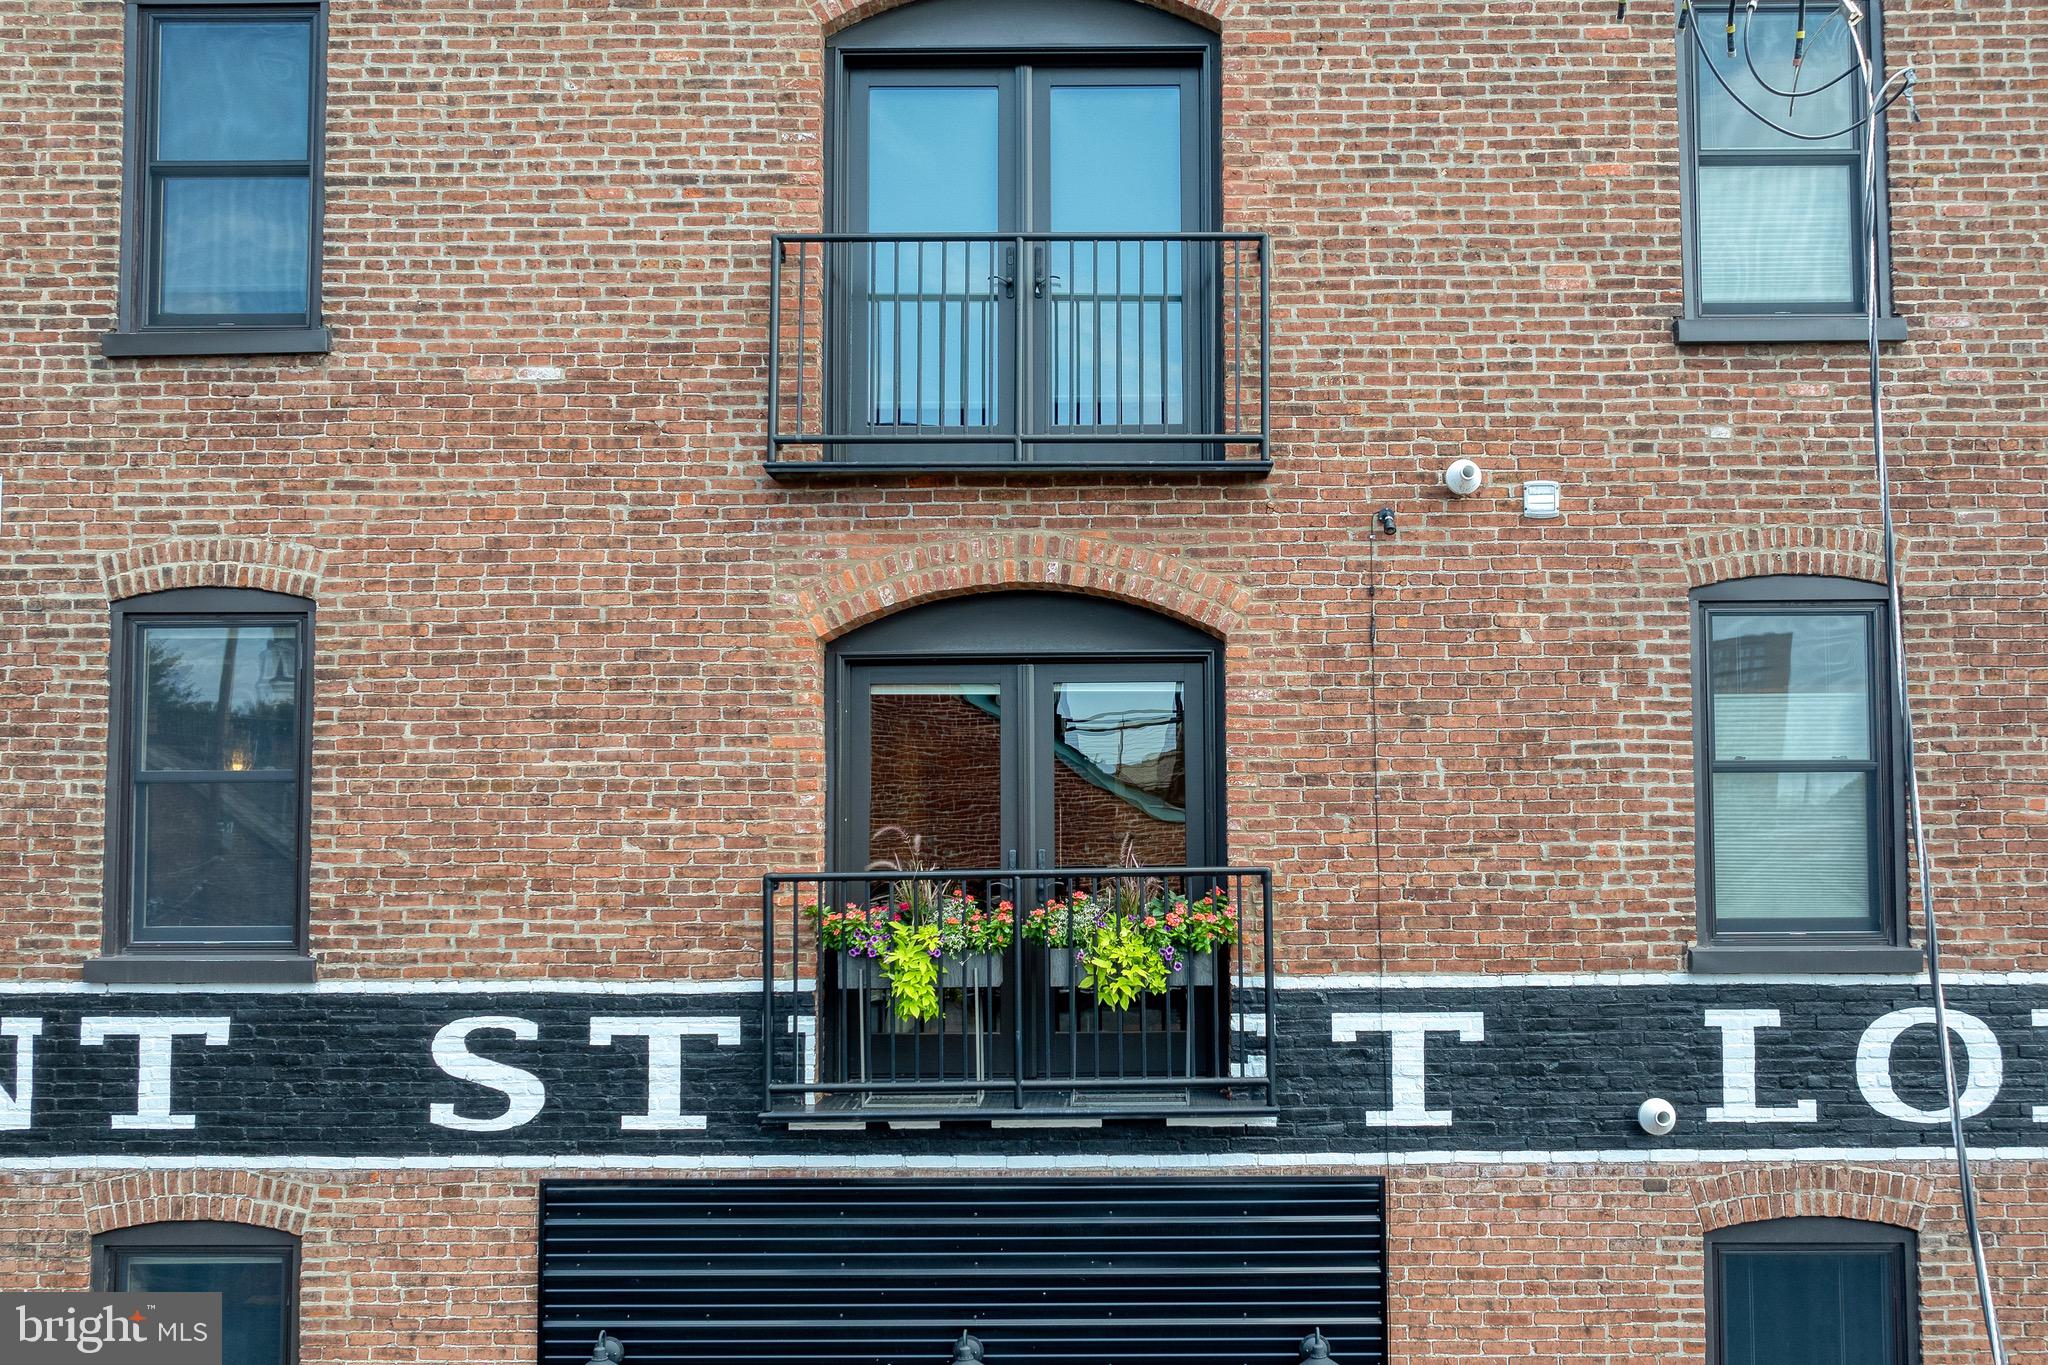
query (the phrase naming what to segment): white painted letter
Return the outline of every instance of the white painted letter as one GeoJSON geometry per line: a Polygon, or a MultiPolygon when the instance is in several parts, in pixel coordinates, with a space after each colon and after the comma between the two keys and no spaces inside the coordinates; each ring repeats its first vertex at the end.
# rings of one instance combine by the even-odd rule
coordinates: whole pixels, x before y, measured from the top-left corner
{"type": "Polygon", "coordinates": [[[42,1030],[42,1019],[27,1017],[8,1017],[0,1020],[0,1038],[10,1037],[15,1040],[15,1065],[13,1090],[0,1088],[0,1130],[28,1130],[32,1124],[35,1040],[42,1030]]]}
{"type": "Polygon", "coordinates": [[[1470,1043],[1483,1041],[1484,1015],[1479,1011],[1431,1013],[1343,1013],[1332,1015],[1333,1040],[1340,1043],[1355,1042],[1362,1032],[1383,1032],[1389,1034],[1391,1109],[1366,1113],[1365,1118],[1369,1126],[1406,1127],[1451,1127],[1453,1119],[1451,1110],[1431,1110],[1426,1107],[1425,1048],[1427,1034],[1434,1032],[1456,1033],[1460,1041],[1470,1043]]]}
{"type": "Polygon", "coordinates": [[[721,1047],[739,1046],[741,1021],[737,1016],[692,1018],[660,1017],[594,1016],[590,1022],[590,1042],[595,1045],[608,1045],[621,1036],[645,1038],[648,1046],[648,1086],[647,1113],[621,1116],[620,1127],[627,1131],[650,1132],[705,1129],[708,1123],[705,1114],[682,1114],[683,1040],[686,1036],[714,1036],[721,1047]]]}
{"type": "MultiPolygon", "coordinates": [[[[2048,1027],[2048,1009],[2037,1009],[2032,1012],[2031,1020],[2034,1026],[2038,1028],[2048,1027]]],[[[2048,1124],[2048,1105],[2042,1105],[2033,1107],[2032,1118],[2034,1122],[2048,1124]]]]}
{"type": "MultiPolygon", "coordinates": [[[[1894,1089],[1891,1065],[1893,1050],[1902,1033],[1913,1027],[1933,1024],[1935,1013],[1931,1007],[1912,1007],[1888,1013],[1869,1026],[1861,1037],[1857,1054],[1857,1080],[1866,1101],[1882,1115],[1900,1121],[1921,1124],[1946,1123],[1950,1118],[1948,1107],[1927,1111],[1904,1103],[1894,1089]]],[[[1966,1045],[1967,1074],[1960,1102],[1962,1117],[1971,1118],[1983,1113],[1996,1098],[2003,1081],[2002,1051],[1995,1035],[1980,1019],[1953,1009],[1948,1011],[1949,1031],[1966,1045]]]]}
{"type": "Polygon", "coordinates": [[[477,1030],[503,1030],[522,1042],[536,1040],[539,1028],[529,1020],[511,1016],[472,1016],[451,1021],[437,1032],[432,1042],[432,1057],[438,1067],[449,1076],[503,1093],[508,1105],[501,1115],[489,1118],[470,1118],[457,1115],[454,1104],[436,1103],[430,1106],[430,1121],[438,1126],[465,1132],[499,1132],[523,1126],[541,1112],[547,1095],[541,1080],[525,1070],[475,1055],[468,1049],[468,1035],[477,1030]]]}
{"type": "Polygon", "coordinates": [[[197,1036],[212,1048],[228,1043],[231,1021],[228,1017],[185,1017],[151,1016],[131,1018],[93,1016],[80,1019],[80,1041],[83,1046],[103,1046],[110,1038],[135,1036],[138,1049],[138,1076],[136,1113],[112,1115],[111,1127],[117,1130],[190,1130],[196,1126],[195,1115],[171,1113],[173,1040],[179,1036],[197,1036]]]}
{"type": "Polygon", "coordinates": [[[1723,1103],[1706,1109],[1707,1123],[1811,1123],[1817,1120],[1817,1104],[1809,1099],[1786,1105],[1763,1107],[1758,1104],[1756,1064],[1756,1033],[1759,1028],[1782,1028],[1781,1012],[1773,1008],[1749,1009],[1707,1009],[1703,1017],[1706,1026],[1722,1032],[1723,1103]]]}

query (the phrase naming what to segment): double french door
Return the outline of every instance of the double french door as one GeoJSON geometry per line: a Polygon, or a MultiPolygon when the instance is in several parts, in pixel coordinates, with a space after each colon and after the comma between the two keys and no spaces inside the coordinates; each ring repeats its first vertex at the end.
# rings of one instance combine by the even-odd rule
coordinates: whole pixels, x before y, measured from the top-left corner
{"type": "Polygon", "coordinates": [[[1030,459],[1180,459],[1191,452],[1166,437],[1209,430],[1206,282],[1217,244],[1182,241],[1178,235],[1210,228],[1198,135],[1199,81],[1194,67],[1020,64],[1012,67],[860,68],[849,73],[839,230],[862,237],[841,246],[837,272],[846,364],[836,400],[849,427],[877,437],[857,458],[901,459],[918,444],[968,462],[1017,459],[1017,437],[1030,436],[1030,459]],[[1093,437],[1141,437],[1112,446],[1093,437]]]}
{"type": "MultiPolygon", "coordinates": [[[[884,889],[891,873],[968,874],[958,884],[1007,893],[1022,917],[1085,887],[1100,898],[1105,886],[1154,889],[1162,883],[1135,870],[1207,866],[1213,855],[1208,663],[1197,661],[1102,661],[856,663],[845,674],[843,793],[836,862],[844,869],[873,870],[884,889]],[[1128,882],[1084,874],[1089,870],[1133,869],[1128,882]]],[[[865,1061],[871,1075],[1007,1077],[1019,1056],[1035,1076],[1172,1075],[1211,1055],[1214,1032],[1195,1025],[1197,995],[1215,984],[1181,985],[1125,1008],[1107,1008],[1086,991],[1071,950],[1040,947],[1027,940],[1004,980],[982,989],[969,979],[944,1000],[945,1017],[924,1026],[903,1027],[872,1001],[865,1061]],[[928,1040],[951,1030],[970,1042],[947,1053],[928,1040]]]]}

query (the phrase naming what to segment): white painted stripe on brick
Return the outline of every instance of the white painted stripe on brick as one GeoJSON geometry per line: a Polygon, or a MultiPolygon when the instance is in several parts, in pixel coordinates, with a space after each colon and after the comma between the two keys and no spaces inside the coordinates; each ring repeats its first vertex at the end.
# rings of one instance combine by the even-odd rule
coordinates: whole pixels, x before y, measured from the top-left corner
{"type": "MultiPolygon", "coordinates": [[[[719,981],[681,980],[494,979],[488,980],[336,979],[307,984],[254,983],[173,985],[88,983],[72,980],[0,982],[0,995],[236,994],[291,995],[548,994],[601,996],[759,994],[762,983],[755,977],[719,981]]],[[[1282,990],[1377,990],[1559,988],[1706,985],[1898,986],[1925,983],[1925,975],[1703,974],[1676,971],[1628,973],[1514,973],[1354,974],[1277,977],[1282,990]]],[[[2048,971],[1986,971],[1950,969],[1944,979],[1954,985],[2048,987],[2048,971]]],[[[790,993],[789,983],[777,982],[778,994],[790,993]]],[[[813,988],[808,979],[796,983],[799,991],[813,988]]]]}
{"type": "MultiPolygon", "coordinates": [[[[1652,1166],[1682,1164],[1820,1162],[1951,1162],[1954,1154],[1949,1148],[1920,1146],[1713,1150],[1684,1148],[1648,1150],[1251,1153],[1178,1154],[1088,1153],[1043,1156],[838,1154],[586,1155],[379,1157],[270,1156],[247,1157],[91,1156],[0,1158],[0,1172],[145,1171],[155,1170],[468,1171],[474,1170],[589,1171],[879,1171],[1166,1171],[1265,1168],[1364,1168],[1446,1165],[1570,1167],[1596,1165],[1652,1166]]],[[[2048,1162],[2048,1146],[1971,1147],[1972,1160],[2048,1162]]]]}

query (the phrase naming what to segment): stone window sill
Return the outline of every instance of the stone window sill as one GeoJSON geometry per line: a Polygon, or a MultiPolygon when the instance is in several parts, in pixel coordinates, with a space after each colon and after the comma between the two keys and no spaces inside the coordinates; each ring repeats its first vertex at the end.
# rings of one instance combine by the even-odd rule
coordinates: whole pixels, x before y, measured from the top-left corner
{"type": "Polygon", "coordinates": [[[1787,945],[1697,945],[1688,950],[1688,966],[1695,974],[1783,974],[1787,975],[1834,974],[1911,975],[1924,969],[1924,952],[1918,946],[1821,944],[1787,945]]]}
{"type": "MultiPolygon", "coordinates": [[[[1674,337],[1679,345],[1867,342],[1868,323],[1864,315],[1788,314],[1724,315],[1704,317],[1680,317],[1673,320],[1674,337]]],[[[1909,333],[1904,317],[1889,316],[1878,319],[1878,335],[1881,342],[1903,342],[1909,333]]]]}
{"type": "Polygon", "coordinates": [[[134,332],[110,332],[101,337],[102,354],[110,358],[294,354],[327,354],[331,349],[331,335],[325,327],[300,328],[284,327],[226,327],[214,329],[169,329],[134,332]]]}
{"type": "Polygon", "coordinates": [[[316,961],[310,956],[286,953],[268,954],[218,954],[212,955],[163,953],[106,956],[87,960],[82,975],[87,982],[103,984],[215,985],[222,984],[306,984],[316,980],[316,961]]]}

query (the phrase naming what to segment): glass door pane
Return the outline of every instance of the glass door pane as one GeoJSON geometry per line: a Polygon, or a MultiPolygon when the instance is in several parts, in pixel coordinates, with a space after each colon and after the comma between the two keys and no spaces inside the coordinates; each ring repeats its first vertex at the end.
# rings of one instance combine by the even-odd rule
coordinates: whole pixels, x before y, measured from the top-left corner
{"type": "Polygon", "coordinates": [[[1207,752],[1202,666],[1189,662],[1035,665],[1033,726],[1027,744],[1034,802],[1025,845],[1047,866],[1070,868],[1171,867],[1203,865],[1210,852],[1205,830],[1210,813],[1205,795],[1207,752]]]}
{"type": "MultiPolygon", "coordinates": [[[[937,434],[999,427],[1006,420],[1011,286],[1014,245],[996,235],[1014,223],[1013,149],[1008,145],[1012,78],[1008,73],[945,71],[869,75],[855,80],[853,232],[873,234],[881,240],[847,245],[842,274],[860,282],[860,297],[849,313],[848,354],[862,359],[848,370],[858,388],[849,401],[861,425],[881,432],[937,434]]],[[[1008,455],[1007,448],[992,445],[981,456],[1008,455]]]]}
{"type": "Polygon", "coordinates": [[[1056,682],[1053,688],[1053,863],[1060,867],[1181,866],[1187,861],[1187,716],[1184,684],[1176,680],[1142,681],[1056,682]]]}
{"type": "Polygon", "coordinates": [[[1189,245],[1161,239],[1198,224],[1190,131],[1196,94],[1190,72],[1051,72],[1040,76],[1041,179],[1037,215],[1045,231],[1061,235],[1034,259],[1034,281],[1040,309],[1041,401],[1052,428],[1159,431],[1188,430],[1189,245]]]}
{"type": "Polygon", "coordinates": [[[869,868],[903,871],[998,868],[1004,865],[1002,768],[1002,689],[997,683],[876,683],[869,688],[869,800],[865,834],[869,868]]]}

